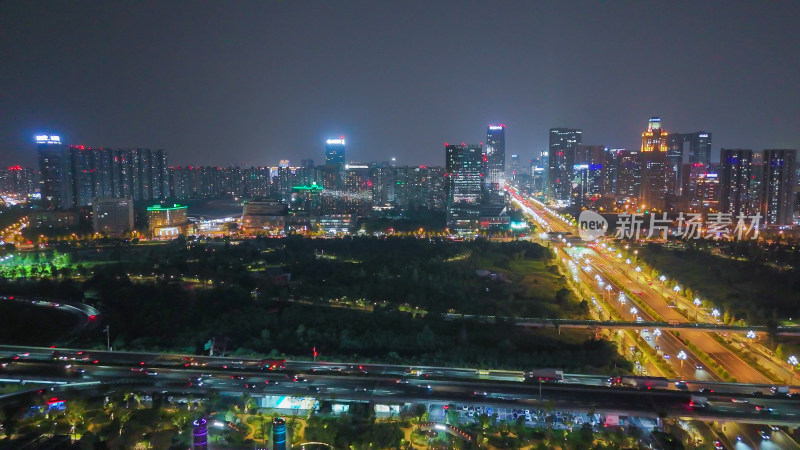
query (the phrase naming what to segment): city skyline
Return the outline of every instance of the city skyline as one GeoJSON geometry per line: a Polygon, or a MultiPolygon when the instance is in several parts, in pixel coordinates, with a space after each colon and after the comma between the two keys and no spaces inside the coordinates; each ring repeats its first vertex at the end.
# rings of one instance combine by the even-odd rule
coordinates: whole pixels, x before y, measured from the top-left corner
{"type": "Polygon", "coordinates": [[[714,133],[713,160],[718,160],[720,148],[797,148],[800,136],[791,121],[800,115],[796,102],[798,61],[784,56],[798,53],[797,13],[790,2],[771,4],[766,10],[741,1],[719,9],[711,4],[674,5],[652,17],[653,4],[602,3],[469,5],[406,3],[401,6],[352,3],[305,9],[295,4],[228,6],[220,12],[204,4],[187,12],[178,5],[147,3],[125,6],[71,8],[58,3],[8,4],[2,16],[2,43],[0,55],[7,63],[1,68],[3,129],[0,133],[1,164],[32,165],[36,158],[31,135],[46,132],[60,133],[69,142],[90,146],[165,148],[170,151],[176,164],[219,165],[265,165],[284,159],[321,159],[319,141],[345,134],[352,160],[387,160],[394,155],[400,164],[443,165],[441,142],[482,142],[486,123],[504,123],[508,126],[507,151],[528,160],[547,147],[547,131],[554,126],[583,129],[587,143],[635,150],[641,117],[662,116],[674,133],[708,130],[714,133]],[[489,22],[487,32],[455,40],[441,24],[454,26],[489,22]],[[639,61],[652,51],[661,52],[660,71],[644,71],[639,61]],[[152,36],[130,39],[137,18],[149,26],[152,36]],[[665,32],[634,39],[652,27],[644,19],[651,16],[665,32]],[[484,60],[472,71],[454,71],[447,68],[484,60]],[[63,22],[86,33],[62,33],[63,22]],[[212,24],[211,33],[200,33],[197,24],[212,24]],[[569,40],[552,39],[567,32],[569,40]]]}

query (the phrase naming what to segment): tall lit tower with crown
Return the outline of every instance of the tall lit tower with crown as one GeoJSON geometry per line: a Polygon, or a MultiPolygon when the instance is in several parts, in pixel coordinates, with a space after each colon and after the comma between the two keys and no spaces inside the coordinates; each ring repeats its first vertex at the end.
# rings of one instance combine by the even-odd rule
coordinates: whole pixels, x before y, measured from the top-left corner
{"type": "Polygon", "coordinates": [[[653,116],[648,123],[648,129],[642,133],[642,143],[640,155],[641,173],[641,187],[640,204],[644,209],[659,211],[664,211],[667,207],[667,196],[669,192],[669,184],[672,180],[671,169],[667,159],[667,134],[661,127],[661,119],[653,116]]]}

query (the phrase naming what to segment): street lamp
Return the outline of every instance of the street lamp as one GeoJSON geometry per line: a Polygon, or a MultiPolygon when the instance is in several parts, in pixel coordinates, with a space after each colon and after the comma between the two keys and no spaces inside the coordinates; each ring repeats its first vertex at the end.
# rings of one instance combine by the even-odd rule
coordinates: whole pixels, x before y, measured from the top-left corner
{"type": "Polygon", "coordinates": [[[620,254],[619,252],[617,255],[617,258],[621,258],[622,256],[621,252],[620,254]]]}
{"type": "Polygon", "coordinates": [[[634,269],[637,273],[637,281],[641,281],[641,279],[640,275],[642,270],[641,267],[638,266],[634,269]]]}
{"type": "Polygon", "coordinates": [[[636,313],[637,315],[638,309],[636,307],[632,307],[630,310],[631,314],[635,317],[636,313]]]}
{"type": "Polygon", "coordinates": [[[665,275],[661,275],[660,277],[659,275],[659,280],[663,283],[664,281],[665,283],[667,279],[665,275]]]}
{"type": "Polygon", "coordinates": [[[626,259],[625,262],[627,264],[631,264],[631,260],[630,259],[626,259]]]}
{"type": "Polygon", "coordinates": [[[693,301],[693,304],[698,307],[701,306],[702,302],[699,298],[695,298],[693,301]]]}
{"type": "Polygon", "coordinates": [[[713,310],[712,308],[711,314],[715,319],[717,322],[718,320],[719,315],[720,317],[720,313],[718,309],[714,308],[713,310]]]}
{"type": "Polygon", "coordinates": [[[797,366],[800,361],[799,362],[797,356],[792,355],[792,356],[789,357],[787,361],[792,367],[797,366]]]}
{"type": "Polygon", "coordinates": [[[652,333],[655,337],[657,341],[658,337],[662,335],[662,331],[659,329],[657,328],[653,330],[654,331],[652,333]]]}
{"type": "Polygon", "coordinates": [[[607,291],[609,298],[609,302],[611,296],[612,286],[609,284],[605,286],[605,290],[607,291]]]}
{"type": "Polygon", "coordinates": [[[680,360],[681,364],[681,368],[683,366],[683,362],[687,359],[687,353],[686,355],[685,351],[682,350],[676,355],[679,360],[680,360]]]}
{"type": "Polygon", "coordinates": [[[756,334],[753,330],[750,330],[746,333],[746,337],[750,339],[756,339],[756,334]]]}
{"type": "Polygon", "coordinates": [[[679,285],[676,285],[673,289],[673,291],[677,293],[680,292],[681,289],[679,285]]]}

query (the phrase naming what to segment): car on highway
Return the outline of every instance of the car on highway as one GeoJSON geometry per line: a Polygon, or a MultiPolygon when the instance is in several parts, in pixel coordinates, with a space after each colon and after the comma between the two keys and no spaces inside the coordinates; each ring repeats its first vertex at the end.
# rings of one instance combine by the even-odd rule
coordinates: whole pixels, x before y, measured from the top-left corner
{"type": "Polygon", "coordinates": [[[356,392],[367,392],[367,389],[363,387],[357,387],[353,390],[356,392]]]}
{"type": "Polygon", "coordinates": [[[722,443],[718,440],[715,440],[714,443],[714,448],[720,450],[724,449],[724,447],[722,443]]]}
{"type": "Polygon", "coordinates": [[[762,440],[770,440],[770,435],[768,431],[764,430],[758,430],[758,433],[762,440]]]}
{"type": "Polygon", "coordinates": [[[731,398],[731,401],[734,403],[749,403],[749,400],[745,399],[733,398],[731,398]]]}
{"type": "Polygon", "coordinates": [[[755,410],[760,413],[763,413],[768,414],[772,412],[773,408],[762,405],[754,405],[755,410]]]}
{"type": "Polygon", "coordinates": [[[703,367],[702,366],[698,364],[697,366],[696,364],[696,370],[703,370],[703,367]]]}
{"type": "Polygon", "coordinates": [[[773,431],[780,431],[780,428],[778,426],[774,425],[770,425],[770,429],[773,431]]]}
{"type": "Polygon", "coordinates": [[[157,376],[158,374],[158,372],[151,370],[145,370],[144,373],[145,375],[150,376],[157,376]]]}

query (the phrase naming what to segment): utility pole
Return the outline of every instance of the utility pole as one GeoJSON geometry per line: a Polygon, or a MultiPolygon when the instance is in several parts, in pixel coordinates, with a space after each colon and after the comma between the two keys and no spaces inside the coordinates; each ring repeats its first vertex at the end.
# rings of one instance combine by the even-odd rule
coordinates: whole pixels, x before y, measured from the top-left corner
{"type": "Polygon", "coordinates": [[[104,330],[107,336],[107,350],[110,351],[111,351],[110,342],[110,332],[109,325],[106,325],[105,329],[104,330]]]}

